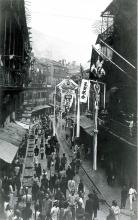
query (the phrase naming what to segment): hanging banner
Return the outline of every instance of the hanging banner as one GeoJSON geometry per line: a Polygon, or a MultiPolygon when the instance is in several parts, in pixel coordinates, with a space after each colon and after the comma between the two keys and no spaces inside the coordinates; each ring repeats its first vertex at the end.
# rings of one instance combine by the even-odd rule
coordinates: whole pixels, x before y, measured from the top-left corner
{"type": "Polygon", "coordinates": [[[67,93],[64,93],[64,102],[63,100],[64,104],[63,104],[65,108],[65,110],[67,110],[70,111],[68,110],[72,107],[73,101],[73,96],[74,98],[73,93],[72,91],[68,91],[67,93]]]}
{"type": "Polygon", "coordinates": [[[69,111],[72,106],[74,97],[75,97],[75,90],[78,89],[78,86],[73,80],[69,79],[65,79],[55,87],[59,88],[59,89],[61,93],[61,108],[62,112],[66,111],[66,109],[69,113],[69,111]]]}
{"type": "Polygon", "coordinates": [[[65,97],[65,106],[69,107],[70,108],[71,108],[73,101],[73,95],[69,94],[66,94],[65,97]]]}
{"type": "Polygon", "coordinates": [[[85,103],[87,102],[88,94],[89,96],[90,85],[90,81],[88,80],[82,79],[80,90],[80,102],[85,103]]]}

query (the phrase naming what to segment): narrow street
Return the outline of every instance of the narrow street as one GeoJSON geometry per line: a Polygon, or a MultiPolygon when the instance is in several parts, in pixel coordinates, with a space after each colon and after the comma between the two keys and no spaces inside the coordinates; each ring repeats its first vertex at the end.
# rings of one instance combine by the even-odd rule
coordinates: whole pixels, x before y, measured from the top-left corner
{"type": "MultiPolygon", "coordinates": [[[[92,181],[91,177],[89,174],[89,170],[88,168],[86,172],[82,165],[80,168],[79,175],[76,176],[75,179],[78,183],[81,177],[82,180],[85,185],[85,190],[86,188],[85,195],[85,202],[87,197],[87,196],[94,188],[98,194],[99,199],[103,200],[103,204],[101,201],[100,205],[100,209],[98,212],[98,219],[106,219],[107,214],[108,216],[110,205],[112,205],[108,203],[104,203],[104,201],[109,201],[114,199],[112,198],[107,198],[102,195],[97,191],[98,189],[94,184],[92,181]]],[[[70,145],[66,140],[64,130],[62,130],[60,126],[61,124],[60,119],[59,117],[58,122],[59,122],[56,128],[56,133],[58,140],[60,144],[60,153],[65,152],[67,156],[69,161],[71,161],[73,154],[71,150],[70,149],[70,145]]],[[[131,218],[131,214],[133,217],[133,214],[126,210],[122,210],[121,213],[122,213],[120,216],[120,220],[130,220],[131,218]]],[[[62,124],[64,123],[63,121],[62,124]]]]}
{"type": "Polygon", "coordinates": [[[137,104],[137,0],[123,0],[83,0],[79,1],[69,0],[0,0],[0,220],[138,220],[138,166],[137,127],[138,123],[137,104]]]}

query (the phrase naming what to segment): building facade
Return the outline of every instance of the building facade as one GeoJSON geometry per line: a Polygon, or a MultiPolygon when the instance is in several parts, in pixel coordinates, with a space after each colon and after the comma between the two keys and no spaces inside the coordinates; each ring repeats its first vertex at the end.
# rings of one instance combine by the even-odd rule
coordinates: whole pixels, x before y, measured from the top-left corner
{"type": "Polygon", "coordinates": [[[136,1],[122,0],[113,0],[107,8],[101,13],[102,21],[101,33],[98,35],[96,43],[99,45],[99,50],[93,48],[91,60],[90,79],[95,79],[106,84],[106,102],[105,109],[99,109],[99,122],[98,145],[99,160],[104,157],[107,172],[113,173],[121,184],[127,184],[134,183],[136,186],[136,172],[137,162],[136,155],[137,149],[136,145],[137,117],[136,99],[137,95],[136,88],[136,82],[137,78],[136,73],[136,61],[137,57],[136,52],[137,38],[136,27],[137,23],[136,18],[136,9],[137,3],[136,1]],[[102,76],[101,73],[105,73],[102,76]]]}
{"type": "Polygon", "coordinates": [[[32,55],[31,61],[31,65],[29,74],[29,78],[30,82],[28,88],[24,93],[24,109],[29,106],[33,109],[35,107],[39,105],[46,105],[53,104],[53,94],[55,90],[55,86],[60,83],[63,79],[67,77],[68,70],[67,69],[62,63],[51,60],[49,60],[45,58],[39,58],[41,59],[36,58],[32,55]]]}
{"type": "Polygon", "coordinates": [[[28,73],[30,62],[30,54],[31,48],[29,38],[29,34],[26,19],[25,9],[25,5],[24,0],[17,1],[15,0],[12,1],[8,0],[1,0],[0,3],[0,126],[4,126],[4,124],[10,122],[10,120],[14,120],[18,117],[20,109],[21,103],[23,102],[23,98],[21,93],[28,83],[28,73]]]}

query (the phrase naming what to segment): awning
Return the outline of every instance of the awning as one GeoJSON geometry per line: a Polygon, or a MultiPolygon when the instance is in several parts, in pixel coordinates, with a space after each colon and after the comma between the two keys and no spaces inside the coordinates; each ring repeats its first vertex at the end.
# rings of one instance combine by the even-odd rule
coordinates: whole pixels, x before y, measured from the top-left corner
{"type": "Polygon", "coordinates": [[[38,106],[33,109],[32,112],[33,113],[37,111],[39,111],[47,108],[51,108],[51,106],[47,105],[40,105],[42,106],[38,106]]]}
{"type": "Polygon", "coordinates": [[[20,136],[21,136],[21,138],[25,135],[26,131],[27,130],[18,124],[16,123],[10,123],[8,126],[9,128],[14,129],[16,133],[20,136]]]}
{"type": "MultiPolygon", "coordinates": [[[[90,120],[92,119],[85,117],[87,116],[82,115],[84,116],[80,116],[80,126],[89,134],[93,136],[94,124],[93,120],[90,120]]],[[[70,115],[72,116],[68,116],[76,123],[76,117],[73,116],[75,115],[70,115]]]]}
{"type": "Polygon", "coordinates": [[[93,121],[85,116],[81,116],[80,119],[80,126],[84,128],[85,129],[86,129],[93,126],[93,121]]]}
{"type": "Polygon", "coordinates": [[[18,149],[19,148],[14,145],[5,141],[0,139],[0,159],[1,159],[8,163],[12,163],[13,160],[18,150],[18,149]]]}
{"type": "Polygon", "coordinates": [[[83,129],[90,135],[93,136],[94,135],[94,131],[92,130],[94,130],[92,126],[88,128],[83,129]]]}
{"type": "Polygon", "coordinates": [[[0,139],[8,142],[16,146],[18,146],[21,144],[24,134],[25,136],[26,130],[19,125],[18,125],[15,123],[9,123],[8,125],[3,128],[0,128],[0,139]]]}

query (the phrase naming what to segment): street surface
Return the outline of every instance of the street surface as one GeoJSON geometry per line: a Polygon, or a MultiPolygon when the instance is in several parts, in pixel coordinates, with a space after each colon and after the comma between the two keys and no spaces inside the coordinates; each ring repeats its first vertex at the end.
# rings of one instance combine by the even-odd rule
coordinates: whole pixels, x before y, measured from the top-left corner
{"type": "MultiPolygon", "coordinates": [[[[111,201],[115,199],[113,198],[108,198],[103,196],[104,192],[103,194],[101,194],[96,190],[100,190],[95,186],[90,174],[91,169],[90,168],[84,169],[83,165],[80,169],[79,174],[74,177],[74,179],[78,185],[81,177],[85,187],[85,191],[84,202],[86,201],[87,197],[87,196],[93,189],[96,191],[99,198],[101,200],[100,205],[100,209],[98,212],[97,219],[102,220],[106,219],[106,218],[109,213],[109,209],[111,204],[102,202],[102,200],[111,201]]],[[[67,158],[67,164],[69,164],[71,162],[72,158],[72,151],[70,150],[70,146],[68,142],[66,141],[65,136],[65,131],[61,129],[63,122],[63,120],[61,124],[60,118],[56,127],[56,134],[58,141],[60,145],[60,149],[59,153],[60,157],[65,153],[67,158]]],[[[131,215],[130,211],[125,210],[121,210],[120,219],[121,220],[130,220],[135,219],[137,218],[133,218],[133,212],[131,215]]],[[[39,158],[39,161],[38,161],[41,165],[42,169],[45,169],[47,172],[48,180],[50,176],[50,172],[51,171],[47,170],[47,160],[45,155],[42,161],[39,154],[38,160],[39,158]]],[[[31,166],[30,173],[31,171],[30,178],[30,182],[35,172],[34,171],[34,167],[32,170],[33,162],[33,157],[30,157],[30,160],[29,160],[26,158],[25,163],[27,163],[28,163],[27,160],[31,162],[29,162],[29,165],[25,164],[25,167],[24,168],[28,166],[31,166]]],[[[32,140],[28,140],[28,146],[27,150],[28,150],[26,157],[28,155],[29,152],[31,155],[35,146],[35,142],[32,140]]],[[[42,136],[37,136],[39,135],[36,136],[38,139],[37,145],[40,149],[40,145],[42,136]]],[[[24,169],[24,173],[23,175],[27,175],[28,174],[25,174],[26,170],[27,169],[24,169]]],[[[45,143],[45,138],[43,135],[44,145],[45,143]]]]}

